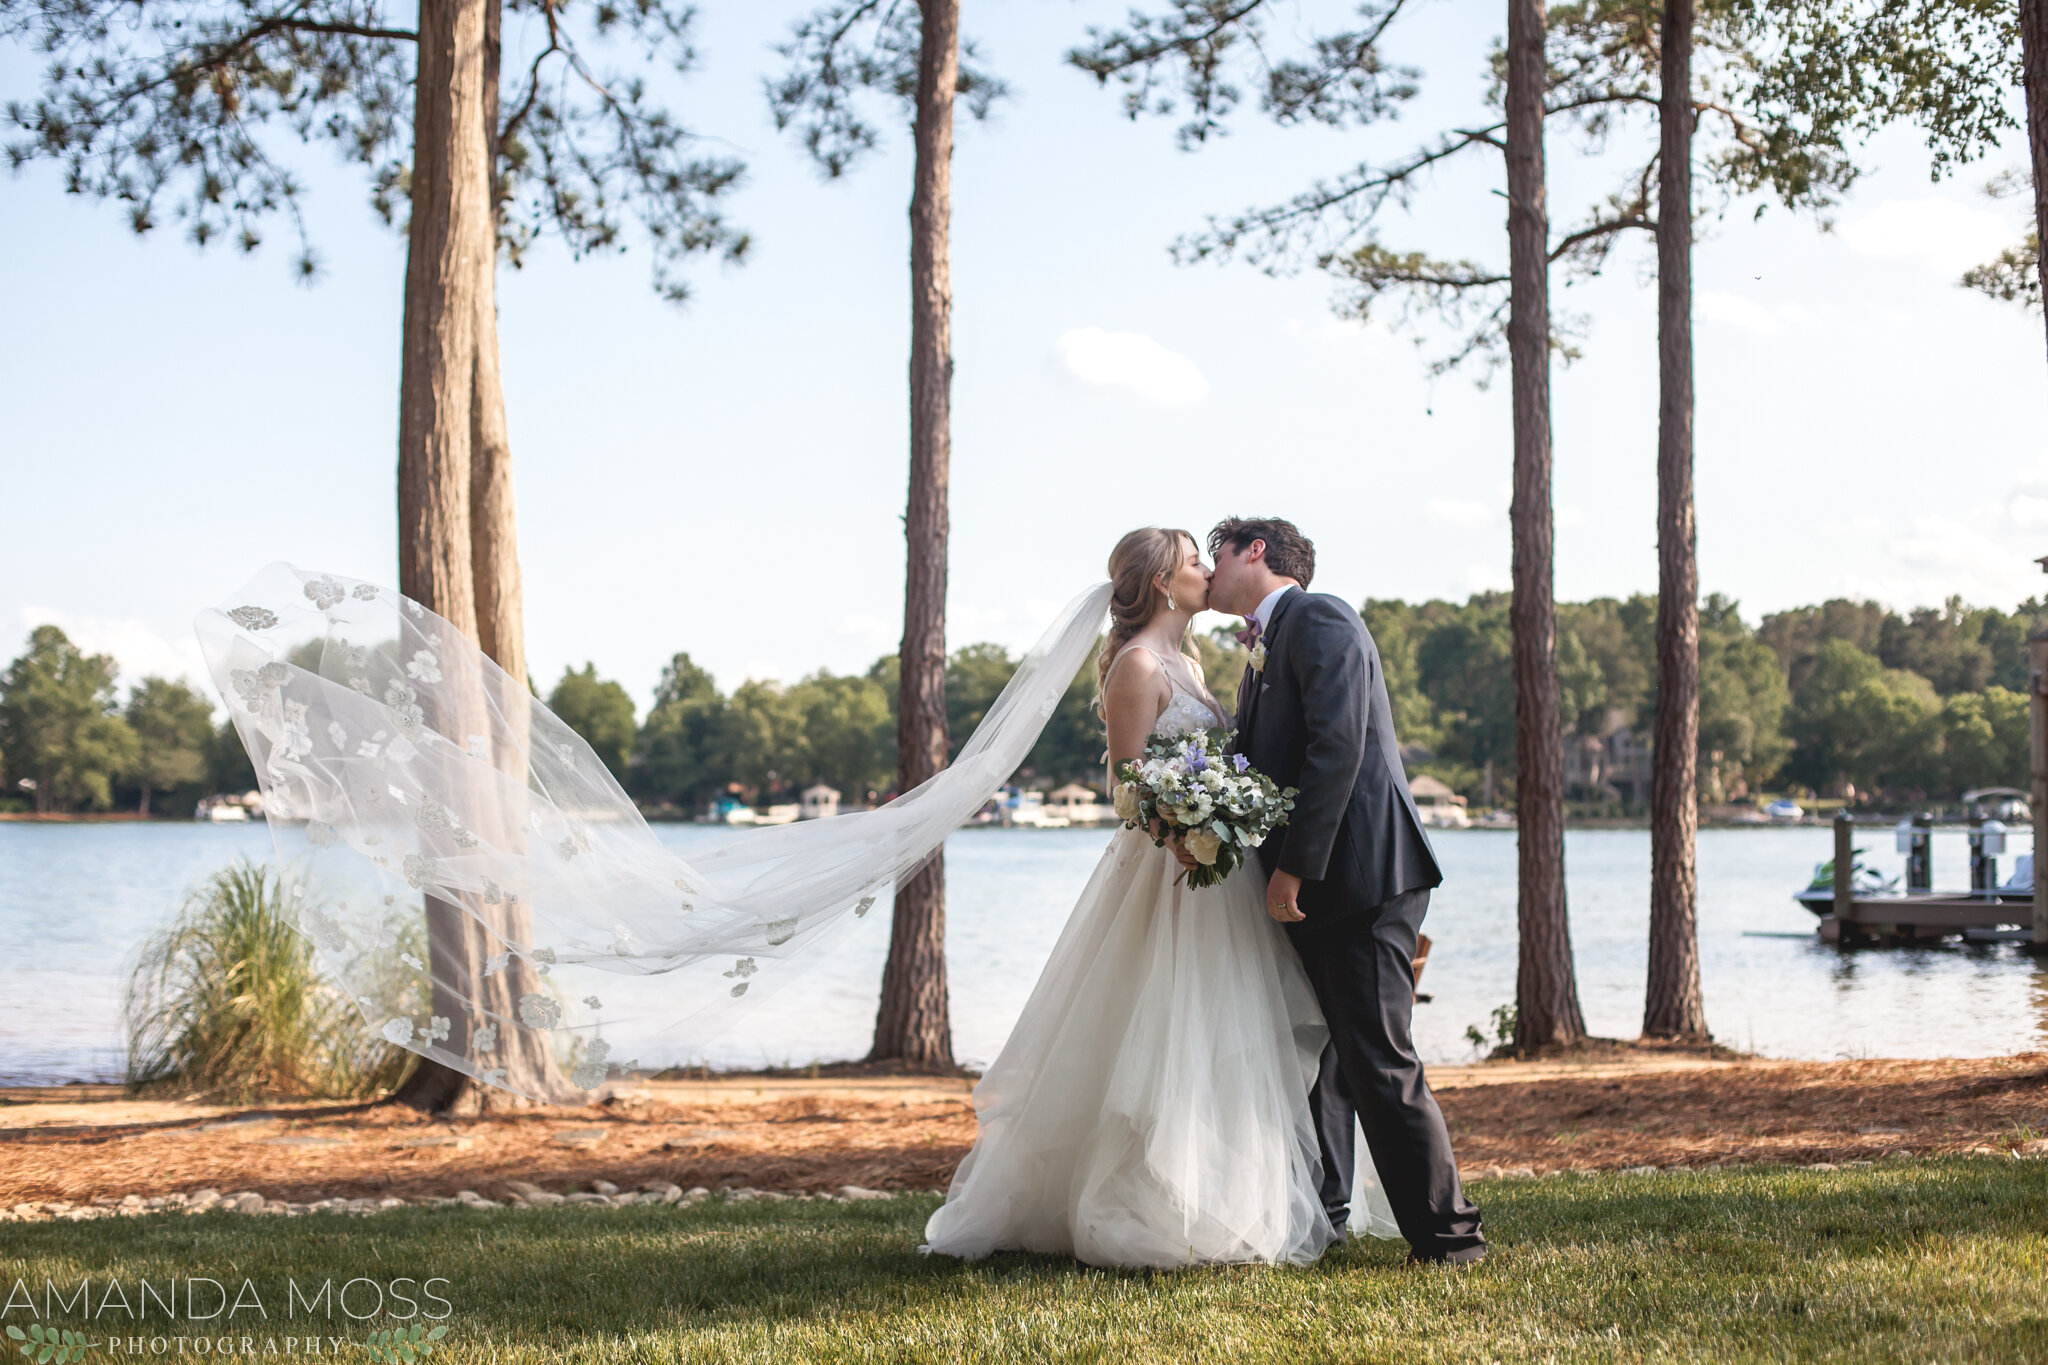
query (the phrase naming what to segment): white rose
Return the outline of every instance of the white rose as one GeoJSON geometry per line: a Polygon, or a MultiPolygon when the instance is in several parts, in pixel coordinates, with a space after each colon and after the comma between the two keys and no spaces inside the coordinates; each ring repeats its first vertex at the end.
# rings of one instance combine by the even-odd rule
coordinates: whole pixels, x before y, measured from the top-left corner
{"type": "Polygon", "coordinates": [[[1212,791],[1218,791],[1224,786],[1224,780],[1221,774],[1213,767],[1203,772],[1201,780],[1204,786],[1212,791]]]}
{"type": "Polygon", "coordinates": [[[1140,799],[1136,788],[1132,783],[1126,782],[1118,785],[1114,794],[1114,809],[1120,818],[1129,822],[1136,822],[1140,817],[1140,799]]]}
{"type": "Polygon", "coordinates": [[[1221,843],[1220,838],[1211,830],[1204,828],[1188,834],[1184,840],[1184,845],[1200,864],[1213,867],[1217,859],[1221,843]]]}

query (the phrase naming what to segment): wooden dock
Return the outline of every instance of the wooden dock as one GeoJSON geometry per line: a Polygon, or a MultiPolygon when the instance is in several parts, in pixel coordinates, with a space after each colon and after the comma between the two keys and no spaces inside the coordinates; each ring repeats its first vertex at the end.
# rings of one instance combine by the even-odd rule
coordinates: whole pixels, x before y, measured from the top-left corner
{"type": "Polygon", "coordinates": [[[2031,938],[2032,900],[2013,902],[1955,893],[1936,892],[1923,894],[1851,897],[1844,915],[1842,906],[1834,906],[1819,919],[1819,933],[1825,942],[1934,940],[1961,935],[1973,938],[2031,938]]]}
{"type": "Polygon", "coordinates": [[[1998,887],[1995,862],[1982,855],[2002,851],[2002,838],[1994,844],[1987,832],[1982,850],[1979,846],[1980,819],[1971,821],[1972,891],[1935,891],[1926,885],[1932,822],[1923,816],[1895,828],[1913,840],[1905,892],[1855,890],[1854,818],[1843,812],[1834,819],[1834,874],[1832,890],[1811,889],[1795,898],[1818,917],[1820,936],[1829,943],[1889,943],[1936,940],[1960,936],[1982,941],[2031,940],[2038,938],[2035,890],[1998,887]]]}

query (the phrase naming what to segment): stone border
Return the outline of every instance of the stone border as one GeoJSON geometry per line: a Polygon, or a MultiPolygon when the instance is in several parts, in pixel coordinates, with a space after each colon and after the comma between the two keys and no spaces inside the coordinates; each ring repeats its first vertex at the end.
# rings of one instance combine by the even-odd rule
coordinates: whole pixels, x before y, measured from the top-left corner
{"type": "Polygon", "coordinates": [[[492,1200],[469,1188],[447,1196],[360,1198],[331,1198],[305,1203],[273,1200],[256,1191],[221,1192],[212,1189],[147,1197],[135,1194],[94,1197],[84,1204],[63,1200],[21,1203],[0,1211],[0,1222],[86,1221],[102,1218],[174,1213],[192,1215],[214,1212],[292,1216],[326,1213],[364,1216],[406,1207],[461,1207],[484,1209],[569,1206],[612,1207],[652,1205],[688,1207],[708,1202],[798,1201],[849,1204],[913,1194],[944,1195],[945,1190],[881,1191],[848,1184],[831,1193],[788,1193],[742,1186],[714,1190],[701,1186],[686,1190],[672,1182],[648,1181],[637,1191],[624,1191],[610,1181],[596,1180],[586,1189],[556,1194],[524,1181],[504,1181],[504,1199],[492,1200]]]}

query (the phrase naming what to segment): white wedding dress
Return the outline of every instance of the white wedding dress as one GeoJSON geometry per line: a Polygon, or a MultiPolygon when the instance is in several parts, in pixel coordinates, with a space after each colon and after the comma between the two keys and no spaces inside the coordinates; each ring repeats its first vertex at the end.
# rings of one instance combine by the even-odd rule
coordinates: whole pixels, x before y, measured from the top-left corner
{"type": "MultiPolygon", "coordinates": [[[[1158,1268],[1228,1262],[1309,1263],[1335,1239],[1319,1197],[1320,1161],[1307,1098],[1328,1031],[1295,951],[1263,906],[1263,882],[1254,863],[1211,889],[1176,885],[1177,862],[1142,832],[1125,828],[1115,835],[1082,894],[1005,1046],[973,1092],[981,1132],[927,1228],[928,1251],[972,1258],[1007,1249],[1071,1255],[1090,1264],[1158,1268]]],[[[1227,723],[1211,699],[1190,694],[1177,683],[1153,733],[1178,736],[1227,723]]],[[[1398,1236],[1362,1142],[1352,1228],[1398,1236]]]]}

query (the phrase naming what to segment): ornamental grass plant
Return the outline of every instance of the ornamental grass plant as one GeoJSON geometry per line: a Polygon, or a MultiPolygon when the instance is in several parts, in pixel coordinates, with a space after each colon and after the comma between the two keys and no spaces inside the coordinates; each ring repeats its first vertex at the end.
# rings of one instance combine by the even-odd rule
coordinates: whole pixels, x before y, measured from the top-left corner
{"type": "Polygon", "coordinates": [[[276,870],[240,861],[219,871],[188,896],[174,920],[144,947],[129,984],[124,1011],[128,1043],[127,1082],[144,1093],[168,1093],[234,1104],[286,1099],[367,1097],[397,1086],[413,1063],[413,1056],[367,1030],[350,996],[319,969],[312,942],[286,909],[283,886],[276,870]]]}

